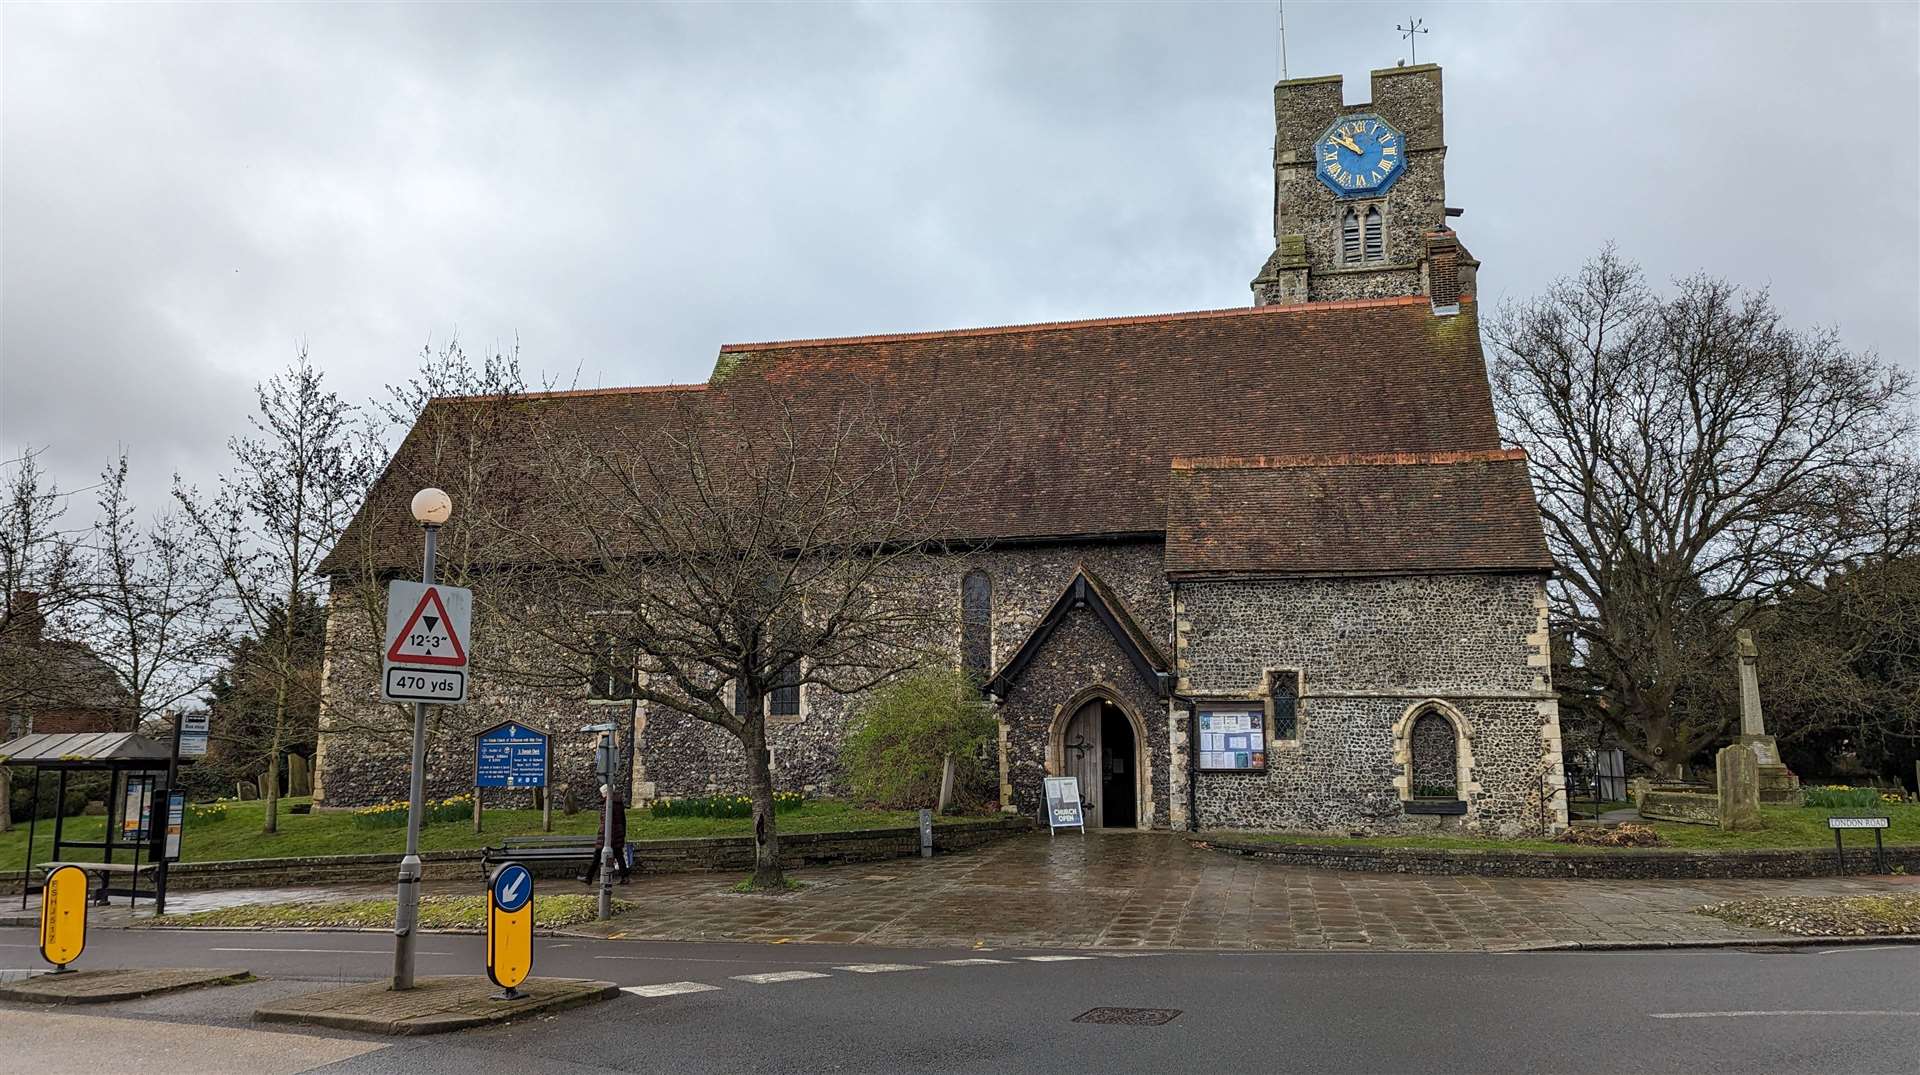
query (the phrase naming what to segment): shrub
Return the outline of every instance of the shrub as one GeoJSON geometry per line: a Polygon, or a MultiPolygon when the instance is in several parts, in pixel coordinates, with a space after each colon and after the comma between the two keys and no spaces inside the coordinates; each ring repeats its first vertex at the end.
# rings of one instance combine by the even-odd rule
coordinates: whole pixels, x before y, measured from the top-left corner
{"type": "Polygon", "coordinates": [[[1881,792],[1879,788],[1865,787],[1853,787],[1841,785],[1803,787],[1803,805],[1807,807],[1828,808],[1861,808],[1874,807],[1881,804],[1881,792]]]}
{"type": "Polygon", "coordinates": [[[1584,846],[1617,847],[1651,847],[1664,846],[1665,842],[1659,833],[1649,826],[1630,823],[1624,823],[1611,827],[1574,826],[1553,837],[1558,842],[1584,846]]]}
{"type": "Polygon", "coordinates": [[[931,807],[938,801],[944,758],[951,755],[956,763],[956,800],[977,803],[987,782],[981,757],[997,726],[991,713],[981,699],[977,686],[959,669],[929,668],[916,671],[879,689],[859,708],[848,734],[842,756],[850,788],[858,799],[893,808],[931,807]]]}
{"type": "MultiPolygon", "coordinates": [[[[714,795],[710,796],[655,800],[648,808],[649,816],[656,818],[691,817],[720,818],[743,818],[752,816],[753,808],[751,798],[745,795],[714,795]]],[[[778,791],[774,793],[774,806],[776,814],[787,812],[800,806],[805,801],[802,792],[778,791]]]]}

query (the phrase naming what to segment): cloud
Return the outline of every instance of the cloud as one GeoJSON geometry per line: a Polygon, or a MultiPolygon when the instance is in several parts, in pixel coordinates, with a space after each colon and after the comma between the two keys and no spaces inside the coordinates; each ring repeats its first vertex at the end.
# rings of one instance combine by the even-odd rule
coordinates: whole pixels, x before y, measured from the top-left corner
{"type": "MultiPolygon", "coordinates": [[[[307,346],[340,391],[357,398],[404,377],[422,343],[457,332],[473,345],[519,340],[532,367],[589,385],[701,380],[720,343],[1241,305],[1271,245],[1269,160],[1277,44],[1270,5],[1118,5],[5,7],[0,32],[0,444],[51,444],[46,462],[69,487],[87,483],[122,442],[132,448],[142,499],[157,506],[173,469],[204,484],[222,465],[225,438],[244,431],[252,384],[307,346]]],[[[1708,5],[1413,5],[1432,27],[1419,56],[1446,65],[1450,194],[1489,300],[1528,295],[1612,239],[1658,278],[1705,270],[1771,288],[1796,321],[1838,324],[1850,342],[1911,366],[1920,352],[1920,162],[1914,7],[1752,5],[1737,20],[1708,5]]],[[[1399,8],[1297,2],[1288,6],[1290,74],[1345,73],[1349,100],[1366,97],[1366,71],[1404,55],[1399,8]]]]}

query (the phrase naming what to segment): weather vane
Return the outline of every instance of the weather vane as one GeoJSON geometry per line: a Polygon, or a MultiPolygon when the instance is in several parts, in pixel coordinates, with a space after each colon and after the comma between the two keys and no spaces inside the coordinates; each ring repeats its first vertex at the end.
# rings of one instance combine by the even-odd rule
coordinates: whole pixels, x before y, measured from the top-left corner
{"type": "Polygon", "coordinates": [[[1397,24],[1395,28],[1409,41],[1411,62],[1417,65],[1417,41],[1416,34],[1425,34],[1430,32],[1422,26],[1422,20],[1410,17],[1407,25],[1403,26],[1397,24]]]}

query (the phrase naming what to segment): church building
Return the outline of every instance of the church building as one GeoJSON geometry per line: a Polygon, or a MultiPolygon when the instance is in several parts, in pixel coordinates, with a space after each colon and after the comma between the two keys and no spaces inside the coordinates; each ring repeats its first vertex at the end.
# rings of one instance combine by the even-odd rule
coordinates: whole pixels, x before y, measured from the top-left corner
{"type": "MultiPolygon", "coordinates": [[[[1046,775],[1078,775],[1090,827],[1375,832],[1447,829],[1514,836],[1564,827],[1558,715],[1551,683],[1546,583],[1551,567],[1523,453],[1503,448],[1496,428],[1474,297],[1477,264],[1452,230],[1446,201],[1441,69],[1417,64],[1372,72],[1370,102],[1346,104],[1341,77],[1286,80],[1275,88],[1273,252],[1252,280],[1252,304],[1232,309],[896,335],[725,345],[706,385],[539,394],[545,420],[601,430],[645,429],[686,392],[712,408],[771,384],[798,411],[864,392],[908,425],[929,415],[978,416],[967,502],[952,512],[950,567],[930,597],[953,610],[941,644],[983,681],[999,723],[995,751],[1003,809],[1039,817],[1046,775]]],[[[403,738],[368,730],[393,718],[333,655],[367,620],[336,581],[315,798],[331,807],[404,797],[403,738]]],[[[740,745],[715,727],[634,704],[630,802],[741,789],[740,745]]],[[[845,788],[837,752],[857,701],[809,685],[768,699],[776,786],[829,796],[845,788]]],[[[587,689],[484,688],[477,678],[474,727],[515,718],[565,734],[609,712],[587,689]]],[[[402,467],[406,444],[369,503],[387,512],[433,473],[430,464],[402,467]]],[[[470,786],[470,746],[438,745],[430,785],[442,794],[470,786]]],[[[380,524],[362,517],[341,545],[380,524]]],[[[477,619],[485,645],[504,644],[477,619]]]]}

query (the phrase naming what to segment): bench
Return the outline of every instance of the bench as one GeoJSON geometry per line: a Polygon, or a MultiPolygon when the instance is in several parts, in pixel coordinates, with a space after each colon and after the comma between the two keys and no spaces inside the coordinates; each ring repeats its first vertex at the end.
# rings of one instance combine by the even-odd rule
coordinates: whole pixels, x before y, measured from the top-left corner
{"type": "Polygon", "coordinates": [[[500,846],[483,848],[482,861],[483,871],[489,871],[495,866],[508,861],[518,862],[531,868],[539,864],[577,864],[583,867],[590,865],[594,860],[598,850],[596,837],[591,835],[548,836],[509,836],[502,839],[500,846]]]}
{"type": "MultiPolygon", "coordinates": [[[[116,875],[132,876],[133,889],[138,889],[139,879],[137,874],[149,874],[157,870],[159,864],[150,862],[142,863],[137,866],[131,863],[50,861],[37,864],[37,868],[42,871],[43,880],[55,870],[65,866],[74,866],[99,877],[99,884],[92,901],[96,905],[108,905],[110,893],[110,879],[116,875]]],[[[119,894],[130,894],[132,890],[121,890],[119,894]]]]}

